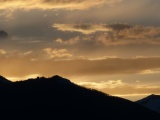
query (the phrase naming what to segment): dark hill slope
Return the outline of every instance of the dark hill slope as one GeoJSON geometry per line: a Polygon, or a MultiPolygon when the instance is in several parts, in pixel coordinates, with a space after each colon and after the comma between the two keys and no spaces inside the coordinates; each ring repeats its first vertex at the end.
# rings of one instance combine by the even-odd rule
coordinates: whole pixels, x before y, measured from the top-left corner
{"type": "Polygon", "coordinates": [[[73,119],[76,120],[160,120],[160,115],[138,104],[121,98],[110,96],[101,92],[81,87],[72,83],[68,80],[58,76],[55,76],[51,78],[43,78],[31,79],[24,81],[6,84],[0,87],[0,117],[5,119],[3,120],[60,120],[64,119],[69,120],[73,119]]]}
{"type": "Polygon", "coordinates": [[[0,76],[0,85],[5,84],[7,84],[11,82],[11,81],[8,80],[2,76],[0,76]]]}

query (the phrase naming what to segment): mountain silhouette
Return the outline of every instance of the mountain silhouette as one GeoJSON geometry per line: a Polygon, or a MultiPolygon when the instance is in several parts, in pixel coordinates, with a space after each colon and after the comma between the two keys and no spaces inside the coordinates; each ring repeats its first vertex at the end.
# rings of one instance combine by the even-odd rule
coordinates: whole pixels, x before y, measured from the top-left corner
{"type": "Polygon", "coordinates": [[[0,86],[2,84],[11,83],[11,81],[7,80],[5,77],[1,76],[0,77],[0,86]]]}
{"type": "Polygon", "coordinates": [[[150,109],[160,113],[160,95],[156,95],[152,94],[153,95],[150,95],[137,101],[136,102],[150,109]]]}
{"type": "Polygon", "coordinates": [[[24,81],[20,81],[14,82],[7,84],[3,84],[0,88],[0,118],[3,120],[66,120],[124,120],[160,120],[160,114],[146,108],[136,103],[120,98],[111,96],[102,92],[92,89],[90,89],[76,85],[69,80],[57,75],[49,78],[42,77],[38,77],[34,79],[29,79],[24,81]]]}

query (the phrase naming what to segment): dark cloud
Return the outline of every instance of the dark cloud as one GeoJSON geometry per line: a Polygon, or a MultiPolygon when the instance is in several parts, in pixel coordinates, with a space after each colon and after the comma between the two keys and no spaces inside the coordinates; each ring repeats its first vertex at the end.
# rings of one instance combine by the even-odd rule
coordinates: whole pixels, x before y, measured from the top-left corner
{"type": "Polygon", "coordinates": [[[2,30],[0,30],[0,39],[3,39],[8,37],[8,33],[2,30]]]}
{"type": "Polygon", "coordinates": [[[131,28],[134,27],[128,24],[116,23],[117,24],[112,24],[106,25],[106,27],[111,28],[114,30],[118,31],[131,28]]]}

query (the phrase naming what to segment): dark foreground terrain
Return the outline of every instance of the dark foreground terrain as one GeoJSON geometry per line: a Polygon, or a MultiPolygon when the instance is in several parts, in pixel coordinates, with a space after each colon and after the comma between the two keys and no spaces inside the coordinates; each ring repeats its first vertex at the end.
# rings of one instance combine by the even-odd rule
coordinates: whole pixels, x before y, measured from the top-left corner
{"type": "Polygon", "coordinates": [[[110,96],[104,93],[94,90],[89,89],[76,85],[68,80],[58,76],[54,76],[50,78],[44,78],[44,77],[18,82],[11,82],[1,76],[0,79],[0,119],[3,120],[160,120],[160,116],[159,114],[144,107],[138,104],[121,98],[110,96]]]}

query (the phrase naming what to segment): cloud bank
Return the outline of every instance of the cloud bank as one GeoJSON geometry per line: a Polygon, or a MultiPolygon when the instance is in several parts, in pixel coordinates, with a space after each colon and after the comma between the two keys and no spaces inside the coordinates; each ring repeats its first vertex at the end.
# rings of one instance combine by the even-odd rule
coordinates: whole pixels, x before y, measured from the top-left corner
{"type": "MultiPolygon", "coordinates": [[[[139,74],[146,70],[149,70],[156,69],[160,68],[160,59],[159,57],[149,58],[143,58],[127,59],[115,58],[111,58],[100,60],[93,60],[81,59],[65,60],[55,61],[54,59],[42,60],[38,60],[34,61],[30,59],[26,56],[27,57],[20,57],[12,56],[10,57],[1,57],[0,60],[0,67],[1,65],[0,73],[3,75],[12,77],[13,76],[19,76],[21,77],[32,74],[37,74],[47,76],[51,76],[54,74],[58,74],[64,76],[75,76],[96,75],[102,75],[123,74],[135,74],[139,73],[139,74]],[[18,70],[17,68],[18,65],[18,70]]],[[[61,50],[58,51],[54,50],[48,49],[45,51],[49,52],[54,58],[54,55],[59,52],[62,53],[58,56],[63,57],[68,57],[68,53],[66,56],[65,52],[67,51],[61,50]]],[[[1,51],[2,55],[5,51],[1,51]]]]}

